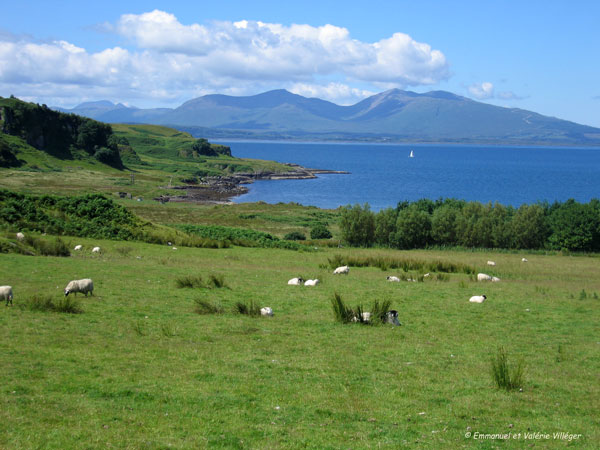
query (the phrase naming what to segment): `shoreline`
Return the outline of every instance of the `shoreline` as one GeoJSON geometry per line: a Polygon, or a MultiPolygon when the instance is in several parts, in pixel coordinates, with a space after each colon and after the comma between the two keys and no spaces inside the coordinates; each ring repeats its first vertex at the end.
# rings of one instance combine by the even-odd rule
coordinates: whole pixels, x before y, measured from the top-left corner
{"type": "Polygon", "coordinates": [[[334,170],[306,168],[294,163],[284,163],[293,170],[285,172],[236,173],[232,175],[224,176],[206,177],[205,183],[174,186],[162,186],[161,188],[170,190],[181,191],[185,191],[185,194],[175,195],[162,195],[153,199],[163,203],[170,202],[183,202],[205,204],[232,204],[231,199],[249,192],[249,188],[241,185],[252,184],[254,181],[263,180],[315,179],[320,174],[348,174],[351,172],[334,170]]]}

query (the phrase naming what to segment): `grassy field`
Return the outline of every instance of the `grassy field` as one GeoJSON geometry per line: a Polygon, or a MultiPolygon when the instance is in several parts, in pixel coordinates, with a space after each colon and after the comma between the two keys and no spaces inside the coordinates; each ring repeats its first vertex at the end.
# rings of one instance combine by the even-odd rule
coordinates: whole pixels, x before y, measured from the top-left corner
{"type": "Polygon", "coordinates": [[[342,449],[415,447],[420,448],[564,448],[596,448],[600,438],[600,283],[600,261],[597,256],[526,255],[529,261],[523,264],[518,253],[334,249],[305,252],[254,248],[194,249],[112,241],[66,238],[72,246],[81,242],[85,251],[63,258],[0,254],[0,283],[14,286],[14,307],[0,307],[0,362],[2,367],[0,448],[295,448],[342,449]],[[387,283],[385,278],[400,271],[352,267],[348,276],[334,276],[326,265],[336,255],[358,258],[372,256],[458,263],[501,277],[501,283],[478,283],[465,273],[448,273],[445,281],[387,283]],[[330,303],[336,291],[350,305],[388,299],[399,312],[401,327],[336,323],[330,303]],[[94,297],[79,297],[82,314],[30,311],[26,305],[35,294],[59,300],[68,280],[86,277],[94,279],[94,297]],[[499,390],[493,382],[490,361],[501,345],[506,349],[510,364],[522,359],[526,366],[522,392],[499,390]],[[176,288],[177,278],[200,275],[206,280],[211,274],[224,276],[226,288],[176,288]],[[234,303],[252,301],[275,310],[272,318],[244,316],[233,312],[234,303]],[[223,314],[199,314],[194,311],[197,299],[222,306],[223,314]],[[318,287],[287,286],[287,279],[298,276],[321,279],[318,287]],[[484,304],[470,304],[469,296],[484,293],[489,298],[484,304]],[[102,255],[91,255],[90,248],[100,244],[102,255]],[[571,441],[553,435],[559,432],[571,433],[571,441]],[[480,434],[509,435],[487,439],[480,434]],[[496,261],[496,267],[485,266],[488,259],[496,261]]]}

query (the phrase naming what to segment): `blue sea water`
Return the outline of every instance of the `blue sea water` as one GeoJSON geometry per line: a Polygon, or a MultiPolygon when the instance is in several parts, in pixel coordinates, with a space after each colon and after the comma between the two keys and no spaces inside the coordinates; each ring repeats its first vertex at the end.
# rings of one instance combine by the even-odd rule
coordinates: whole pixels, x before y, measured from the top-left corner
{"type": "Polygon", "coordinates": [[[600,148],[470,146],[450,145],[406,145],[252,142],[222,142],[231,147],[233,156],[295,163],[311,168],[350,171],[347,175],[320,175],[314,180],[262,180],[249,185],[250,193],[234,198],[235,203],[263,201],[268,203],[293,202],[325,208],[335,208],[342,205],[369,203],[374,211],[394,206],[400,201],[408,200],[450,198],[484,202],[496,202],[517,207],[524,203],[530,204],[539,201],[564,201],[570,198],[583,202],[600,197],[600,148]],[[412,149],[415,158],[407,157],[412,149]]]}

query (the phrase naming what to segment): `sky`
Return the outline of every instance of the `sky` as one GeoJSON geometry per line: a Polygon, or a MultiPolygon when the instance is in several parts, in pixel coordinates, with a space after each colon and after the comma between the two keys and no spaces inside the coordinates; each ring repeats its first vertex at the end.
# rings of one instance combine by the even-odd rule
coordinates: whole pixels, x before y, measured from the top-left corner
{"type": "Polygon", "coordinates": [[[305,0],[296,2],[255,0],[185,1],[126,1],[104,0],[100,2],[20,0],[3,4],[0,16],[0,96],[12,96],[50,106],[73,107],[85,101],[108,100],[142,108],[178,106],[188,100],[205,94],[252,95],[276,88],[347,105],[391,88],[423,92],[443,90],[498,106],[515,107],[600,128],[600,4],[597,0],[561,1],[553,0],[403,1],[358,0],[328,1],[305,0]]]}

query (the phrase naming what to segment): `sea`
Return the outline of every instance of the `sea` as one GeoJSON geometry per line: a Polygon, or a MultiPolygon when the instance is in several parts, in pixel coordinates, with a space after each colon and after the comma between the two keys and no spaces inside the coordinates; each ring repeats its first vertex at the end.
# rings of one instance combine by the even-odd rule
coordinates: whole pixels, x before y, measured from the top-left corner
{"type": "Polygon", "coordinates": [[[249,192],[232,200],[237,203],[263,201],[268,203],[291,202],[331,209],[350,204],[369,204],[374,211],[396,206],[398,202],[424,199],[455,198],[469,201],[490,202],[517,207],[525,203],[564,201],[571,198],[585,203],[594,198],[600,198],[600,148],[572,147],[448,145],[408,145],[339,143],[244,142],[222,141],[231,147],[233,156],[295,163],[310,168],[346,171],[351,173],[319,175],[312,180],[260,180],[248,185],[249,192]],[[411,150],[415,157],[409,157],[411,150]]]}

